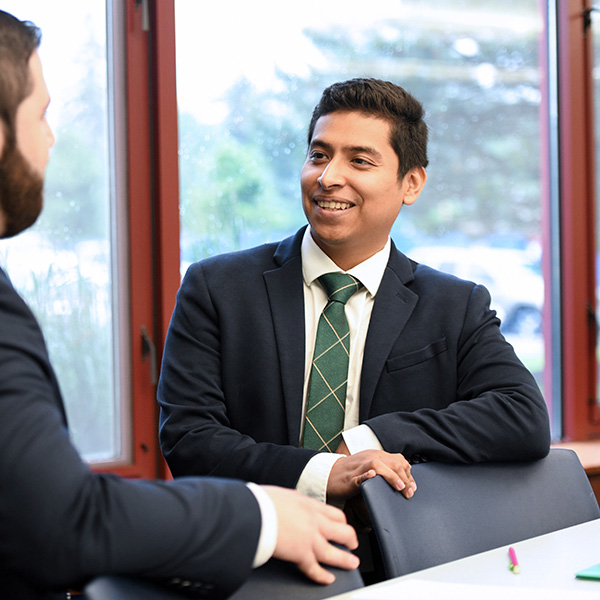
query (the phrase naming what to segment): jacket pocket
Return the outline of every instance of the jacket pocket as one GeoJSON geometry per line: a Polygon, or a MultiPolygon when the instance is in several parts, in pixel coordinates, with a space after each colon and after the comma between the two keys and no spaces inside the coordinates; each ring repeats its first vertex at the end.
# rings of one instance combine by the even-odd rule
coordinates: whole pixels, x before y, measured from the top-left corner
{"type": "Polygon", "coordinates": [[[386,370],[389,372],[398,370],[418,364],[429,360],[447,351],[446,337],[444,337],[435,341],[423,348],[398,356],[389,359],[386,363],[386,370]]]}

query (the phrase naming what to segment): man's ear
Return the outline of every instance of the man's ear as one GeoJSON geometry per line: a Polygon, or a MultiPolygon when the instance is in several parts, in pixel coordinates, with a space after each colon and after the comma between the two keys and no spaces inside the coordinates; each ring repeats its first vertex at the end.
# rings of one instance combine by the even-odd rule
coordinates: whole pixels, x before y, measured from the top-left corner
{"type": "Polygon", "coordinates": [[[403,204],[410,205],[416,201],[423,189],[427,180],[427,175],[424,167],[414,167],[404,176],[404,184],[407,186],[403,204]]]}

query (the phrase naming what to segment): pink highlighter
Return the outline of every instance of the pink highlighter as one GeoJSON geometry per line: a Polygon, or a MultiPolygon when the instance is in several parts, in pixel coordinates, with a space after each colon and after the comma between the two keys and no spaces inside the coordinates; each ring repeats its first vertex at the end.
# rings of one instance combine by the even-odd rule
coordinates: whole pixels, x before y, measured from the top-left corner
{"type": "Polygon", "coordinates": [[[509,547],[510,569],[513,573],[518,574],[520,573],[520,566],[517,558],[516,553],[513,547],[509,547]]]}

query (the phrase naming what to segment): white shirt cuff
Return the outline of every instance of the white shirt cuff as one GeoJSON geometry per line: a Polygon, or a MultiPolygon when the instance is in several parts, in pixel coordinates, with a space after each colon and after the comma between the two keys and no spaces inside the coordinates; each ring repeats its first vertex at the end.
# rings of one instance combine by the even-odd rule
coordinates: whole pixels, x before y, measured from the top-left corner
{"type": "Polygon", "coordinates": [[[257,568],[264,564],[272,557],[275,550],[278,530],[278,520],[274,504],[266,492],[256,484],[250,482],[246,484],[253,493],[258,503],[261,515],[261,529],[256,552],[253,563],[253,568],[257,568]]]}
{"type": "Polygon", "coordinates": [[[363,424],[344,431],[342,435],[350,454],[355,454],[361,451],[370,449],[375,450],[383,450],[383,448],[375,433],[366,425],[363,424]]]}
{"type": "Polygon", "coordinates": [[[335,462],[345,455],[326,452],[321,452],[312,457],[305,467],[296,485],[296,489],[303,494],[320,501],[326,504],[327,496],[327,484],[331,470],[335,462]]]}

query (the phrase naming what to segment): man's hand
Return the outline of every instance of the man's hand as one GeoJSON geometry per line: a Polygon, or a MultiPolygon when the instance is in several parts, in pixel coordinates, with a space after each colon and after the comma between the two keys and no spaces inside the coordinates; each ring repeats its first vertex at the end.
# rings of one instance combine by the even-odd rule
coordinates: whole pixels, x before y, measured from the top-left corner
{"type": "Polygon", "coordinates": [[[262,486],[274,503],[278,519],[278,531],[274,557],[296,563],[301,571],[308,577],[318,583],[329,584],[335,580],[335,576],[318,563],[345,569],[353,569],[358,567],[359,561],[358,557],[333,545],[334,542],[353,550],[359,547],[355,531],[346,521],[344,513],[338,509],[307,497],[293,490],[271,486],[262,486]]]}
{"type": "MultiPolygon", "coordinates": [[[[380,450],[365,450],[355,454],[347,456],[336,461],[331,471],[327,486],[327,497],[329,502],[341,503],[358,494],[361,483],[379,474],[395,489],[402,492],[406,498],[412,498],[417,488],[416,484],[411,474],[411,466],[402,454],[393,454],[380,450]]],[[[336,452],[344,454],[348,453],[345,443],[342,443],[336,452]]]]}

